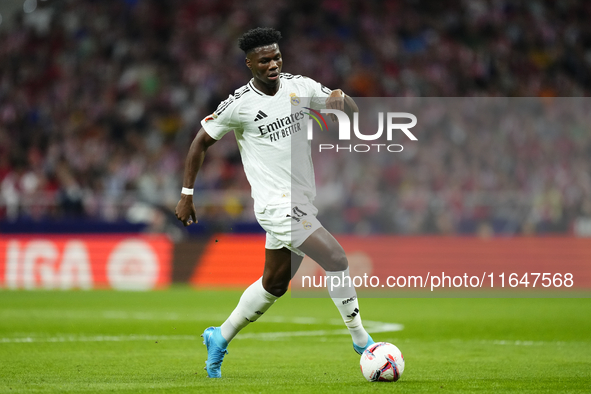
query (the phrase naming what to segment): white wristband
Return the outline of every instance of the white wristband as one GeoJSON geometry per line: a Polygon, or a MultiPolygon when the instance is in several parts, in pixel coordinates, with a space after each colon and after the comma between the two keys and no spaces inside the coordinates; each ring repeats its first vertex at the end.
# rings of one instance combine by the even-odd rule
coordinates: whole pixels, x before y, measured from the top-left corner
{"type": "Polygon", "coordinates": [[[188,188],[182,187],[181,193],[185,195],[193,195],[193,193],[194,189],[192,188],[188,188]]]}

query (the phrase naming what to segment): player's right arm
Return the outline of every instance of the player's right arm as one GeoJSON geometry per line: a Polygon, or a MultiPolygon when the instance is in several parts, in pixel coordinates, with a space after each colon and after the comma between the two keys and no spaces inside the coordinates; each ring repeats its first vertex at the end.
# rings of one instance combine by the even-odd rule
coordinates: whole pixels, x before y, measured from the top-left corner
{"type": "MultiPolygon", "coordinates": [[[[186,160],[183,181],[183,187],[193,189],[197,174],[202,166],[207,149],[217,141],[201,128],[192,142],[186,160]]],[[[176,207],[175,212],[176,217],[186,226],[197,222],[196,215],[196,210],[193,201],[193,196],[189,195],[181,194],[181,198],[176,207]]]]}
{"type": "MultiPolygon", "coordinates": [[[[198,171],[202,166],[207,149],[231,130],[241,130],[238,100],[243,95],[245,87],[241,90],[237,90],[234,95],[230,95],[227,100],[223,101],[213,113],[205,118],[201,122],[202,127],[198,132],[191,145],[189,151],[185,164],[185,168],[183,180],[183,187],[193,189],[198,171]]],[[[193,202],[193,196],[181,194],[181,198],[175,210],[176,217],[186,226],[197,222],[196,217],[196,211],[193,202]]]]}

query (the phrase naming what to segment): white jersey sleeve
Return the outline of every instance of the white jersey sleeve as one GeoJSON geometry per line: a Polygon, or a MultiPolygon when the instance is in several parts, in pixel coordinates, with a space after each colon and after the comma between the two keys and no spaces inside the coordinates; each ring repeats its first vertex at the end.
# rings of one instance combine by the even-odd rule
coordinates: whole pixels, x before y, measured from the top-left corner
{"type": "Polygon", "coordinates": [[[233,130],[238,131],[242,130],[239,114],[239,106],[235,95],[230,95],[227,100],[220,103],[216,110],[201,121],[201,124],[204,129],[210,136],[216,140],[220,139],[227,133],[233,130]]]}
{"type": "Polygon", "coordinates": [[[310,97],[315,98],[327,98],[332,92],[333,91],[320,83],[308,78],[310,89],[311,92],[310,97]]]}
{"type": "Polygon", "coordinates": [[[308,91],[308,95],[311,99],[310,103],[312,108],[319,109],[325,108],[326,97],[327,99],[333,91],[320,83],[310,78],[304,77],[308,91]]]}

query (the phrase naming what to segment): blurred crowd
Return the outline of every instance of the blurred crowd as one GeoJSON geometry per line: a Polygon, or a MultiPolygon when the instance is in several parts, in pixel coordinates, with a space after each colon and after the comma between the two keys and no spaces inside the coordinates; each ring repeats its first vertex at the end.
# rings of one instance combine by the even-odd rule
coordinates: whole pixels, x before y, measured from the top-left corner
{"type": "MultiPolygon", "coordinates": [[[[164,220],[157,212],[171,212],[178,200],[186,151],[202,119],[232,92],[250,78],[236,40],[244,31],[257,26],[273,26],[282,32],[283,71],[309,76],[332,88],[341,88],[353,97],[579,97],[584,103],[591,90],[591,3],[583,1],[513,1],[505,0],[435,1],[281,1],[259,0],[244,2],[221,0],[50,0],[37,3],[37,9],[16,15],[9,29],[0,30],[0,220],[79,218],[151,222],[156,229],[164,220]]],[[[377,163],[371,170],[391,184],[360,183],[353,194],[365,202],[375,198],[397,203],[388,226],[381,215],[358,207],[357,199],[347,198],[346,215],[334,222],[334,231],[420,233],[568,232],[578,217],[591,215],[591,145],[587,117],[575,127],[540,132],[533,124],[528,131],[500,138],[464,127],[462,137],[430,132],[411,159],[395,163],[377,163]],[[518,196],[521,220],[507,224],[501,219],[505,195],[518,196]],[[507,165],[507,157],[528,157],[507,165]],[[444,195],[456,202],[451,205],[440,203],[444,195]]],[[[201,220],[215,222],[254,221],[249,189],[234,139],[228,135],[208,151],[206,162],[197,180],[195,199],[201,220]]],[[[316,165],[320,195],[339,184],[353,185],[351,172],[334,171],[322,158],[316,165]]]]}
{"type": "Polygon", "coordinates": [[[335,148],[313,149],[318,189],[317,205],[326,226],[348,232],[367,234],[375,233],[434,234],[478,234],[484,236],[499,234],[524,234],[573,232],[591,234],[586,231],[574,231],[577,222],[591,219],[591,122],[590,101],[579,98],[521,98],[480,97],[470,98],[356,98],[360,111],[360,128],[367,135],[375,133],[377,125],[376,107],[412,113],[421,121],[410,130],[419,140],[413,142],[400,131],[392,133],[393,140],[389,141],[383,136],[379,141],[337,140],[338,131],[315,134],[314,141],[325,146],[340,146],[340,152],[335,148]],[[372,143],[392,144],[392,151],[403,149],[400,153],[389,153],[383,145],[379,154],[372,143]]]}

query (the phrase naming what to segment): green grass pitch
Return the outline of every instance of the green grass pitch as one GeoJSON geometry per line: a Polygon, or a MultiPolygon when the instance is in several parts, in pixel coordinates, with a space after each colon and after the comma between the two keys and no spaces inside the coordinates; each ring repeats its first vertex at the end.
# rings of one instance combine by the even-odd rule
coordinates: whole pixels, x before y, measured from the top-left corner
{"type": "Polygon", "coordinates": [[[356,355],[336,309],[330,299],[296,299],[287,294],[257,322],[249,326],[231,344],[223,366],[221,379],[208,379],[203,369],[206,352],[199,336],[208,325],[219,325],[236,304],[241,291],[201,291],[180,287],[164,291],[140,292],[90,291],[86,292],[0,291],[0,392],[79,393],[101,392],[134,393],[206,393],[261,392],[265,393],[466,392],[591,392],[591,299],[578,298],[536,299],[453,298],[431,299],[361,299],[361,314],[368,327],[376,340],[395,343],[405,355],[406,368],[401,380],[395,383],[367,383],[361,375],[356,355]]]}

